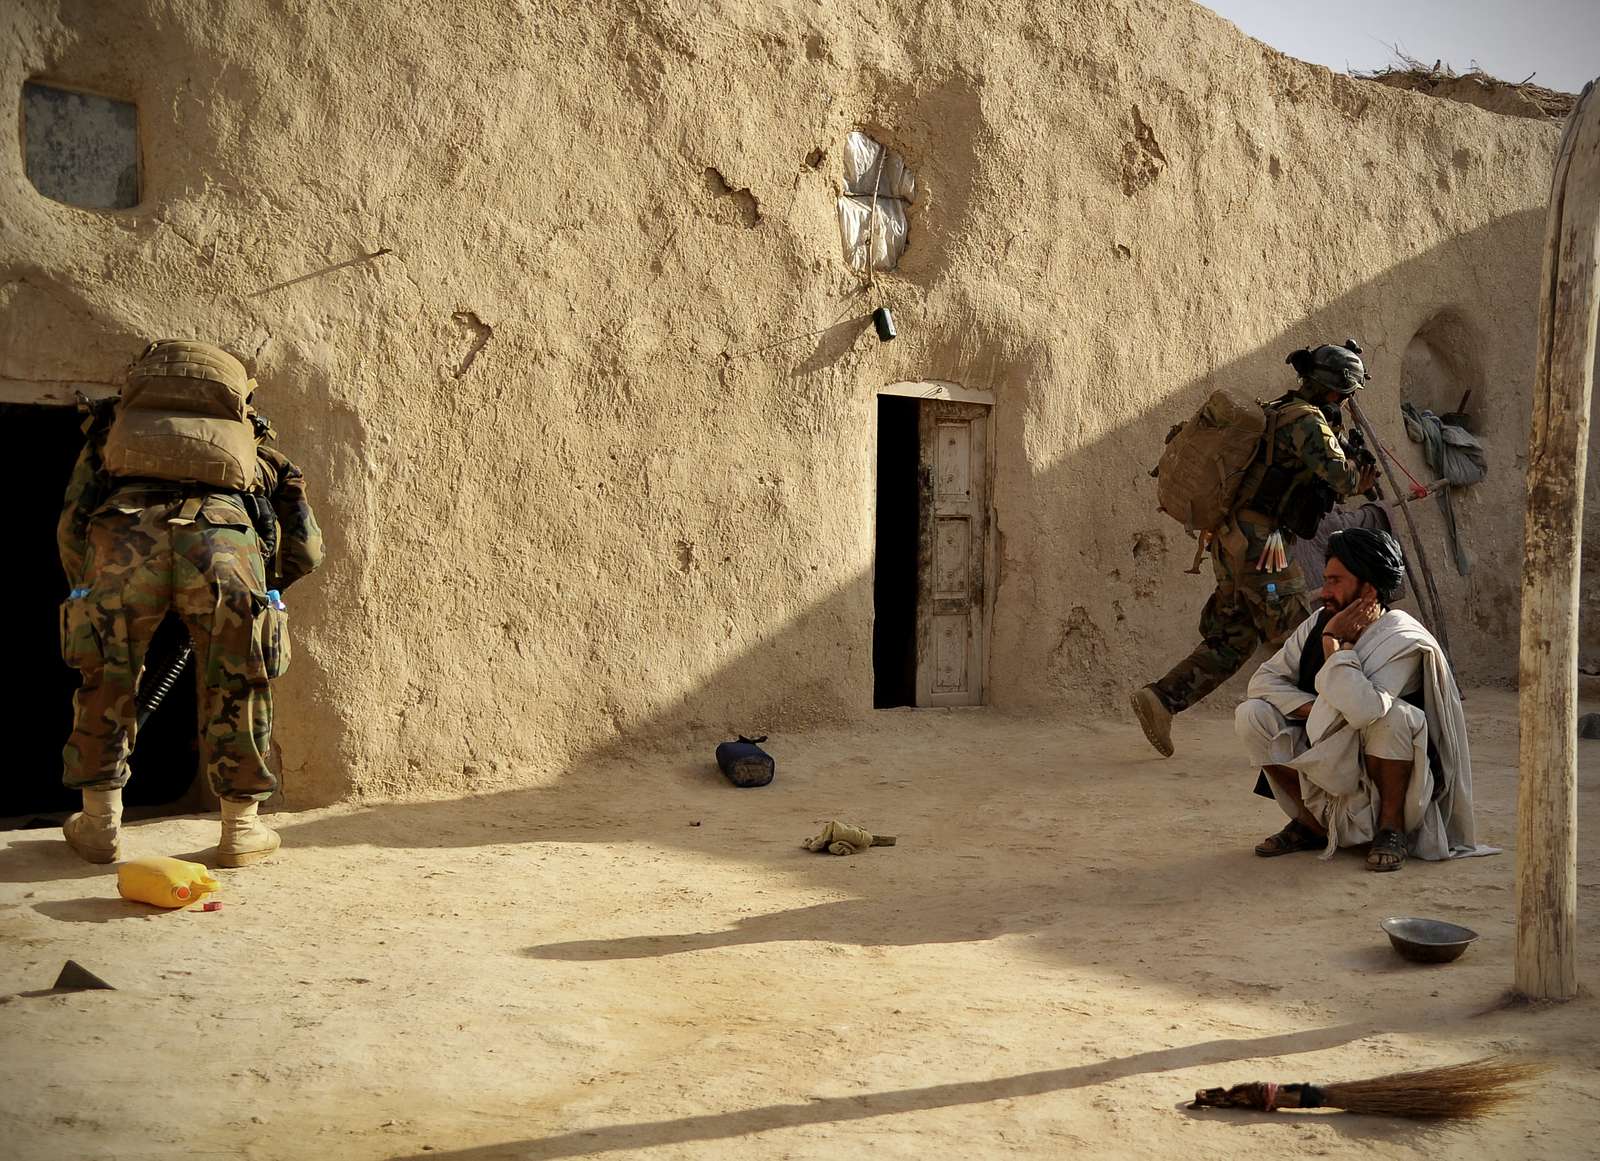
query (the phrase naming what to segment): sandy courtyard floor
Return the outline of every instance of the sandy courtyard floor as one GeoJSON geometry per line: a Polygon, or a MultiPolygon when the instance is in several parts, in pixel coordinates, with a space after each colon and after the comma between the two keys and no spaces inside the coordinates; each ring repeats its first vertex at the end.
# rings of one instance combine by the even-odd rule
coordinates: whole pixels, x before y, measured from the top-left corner
{"type": "MultiPolygon", "coordinates": [[[[223,872],[222,911],[161,913],[117,898],[113,875],[74,860],[53,830],[0,834],[0,1153],[13,1158],[490,1158],[1151,1157],[1581,1158],[1600,1152],[1600,1008],[1594,996],[1599,868],[1592,839],[1582,845],[1583,998],[1561,1007],[1505,1007],[1513,943],[1513,853],[1373,876],[1355,854],[1254,859],[1249,846],[1281,823],[1271,803],[1253,797],[1221,713],[1181,720],[1178,758],[1158,761],[1129,723],[1049,724],[960,711],[882,714],[868,729],[774,738],[779,778],[764,790],[733,790],[700,753],[611,764],[556,787],[451,802],[338,808],[277,817],[287,849],[260,868],[223,872]],[[1440,1128],[1337,1114],[1225,1114],[1181,1107],[1197,1087],[1261,1078],[1332,1081],[1460,1061],[1497,1049],[1536,1051],[1557,1067],[1537,1096],[1472,1127],[1440,1128]],[[1483,935],[1456,965],[1419,968],[1396,959],[1376,924],[1391,913],[1447,917],[1483,935]],[[899,845],[844,859],[801,851],[799,841],[832,816],[899,835],[899,845]],[[71,957],[119,990],[36,996],[71,957]]],[[[1515,699],[1503,691],[1471,694],[1480,840],[1514,845],[1515,699]]],[[[180,817],[132,826],[128,854],[196,853],[215,842],[215,820],[180,817]]],[[[1600,743],[1585,743],[1580,791],[1591,801],[1600,781],[1600,743]]]]}

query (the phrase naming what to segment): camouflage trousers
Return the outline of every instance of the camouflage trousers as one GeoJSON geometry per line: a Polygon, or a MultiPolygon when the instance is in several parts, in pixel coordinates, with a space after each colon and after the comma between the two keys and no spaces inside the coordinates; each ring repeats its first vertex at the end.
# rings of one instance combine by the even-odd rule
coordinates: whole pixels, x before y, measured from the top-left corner
{"type": "Polygon", "coordinates": [[[1151,686],[1168,710],[1176,714],[1198,703],[1240,670],[1263,642],[1275,650],[1309,614],[1304,573],[1293,560],[1286,569],[1266,574],[1255,567],[1273,526],[1242,513],[1235,528],[1219,537],[1212,554],[1217,587],[1202,611],[1199,628],[1203,640],[1192,653],[1151,686]],[[1273,584],[1275,591],[1269,594],[1267,584],[1273,584]]]}
{"type": "Polygon", "coordinates": [[[284,613],[268,606],[263,560],[256,534],[244,509],[232,496],[156,497],[125,486],[97,511],[90,522],[84,572],[61,611],[63,660],[81,672],[73,730],[63,753],[64,783],[68,788],[115,789],[125,785],[137,728],[135,699],[149,641],[170,609],[180,618],[192,642],[198,694],[201,764],[219,797],[241,800],[265,800],[278,785],[266,762],[272,722],[270,680],[288,663],[284,613]]]}

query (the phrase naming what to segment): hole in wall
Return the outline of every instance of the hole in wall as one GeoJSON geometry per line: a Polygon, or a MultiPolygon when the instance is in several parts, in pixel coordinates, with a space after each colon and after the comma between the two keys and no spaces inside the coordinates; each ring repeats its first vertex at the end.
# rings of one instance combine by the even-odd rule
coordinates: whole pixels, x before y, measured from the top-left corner
{"type": "Polygon", "coordinates": [[[136,106],[131,102],[31,80],[23,85],[21,112],[24,165],[27,178],[42,195],[58,202],[93,209],[122,209],[137,206],[142,195],[136,106]]]}
{"type": "Polygon", "coordinates": [[[880,271],[894,270],[907,246],[909,229],[907,214],[915,194],[915,177],[898,154],[858,129],[847,135],[843,156],[843,191],[837,203],[845,261],[855,272],[880,271]]]}
{"type": "Polygon", "coordinates": [[[746,228],[754,228],[761,220],[759,201],[748,187],[735,188],[716,167],[706,167],[704,171],[705,190],[716,199],[726,198],[730,200],[737,220],[746,228]]]}

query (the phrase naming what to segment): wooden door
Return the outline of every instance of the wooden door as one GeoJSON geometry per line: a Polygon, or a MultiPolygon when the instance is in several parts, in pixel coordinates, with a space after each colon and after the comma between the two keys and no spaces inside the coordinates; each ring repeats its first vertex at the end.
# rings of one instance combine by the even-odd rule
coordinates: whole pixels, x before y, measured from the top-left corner
{"type": "Polygon", "coordinates": [[[918,566],[916,705],[921,706],[977,705],[982,703],[988,474],[987,446],[988,406],[928,399],[921,404],[919,440],[921,497],[918,566]]]}

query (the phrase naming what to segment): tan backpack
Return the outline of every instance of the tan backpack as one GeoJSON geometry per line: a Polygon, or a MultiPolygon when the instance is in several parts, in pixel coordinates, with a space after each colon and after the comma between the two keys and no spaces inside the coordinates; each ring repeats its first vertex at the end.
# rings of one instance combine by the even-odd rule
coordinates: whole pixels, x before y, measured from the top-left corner
{"type": "Polygon", "coordinates": [[[1260,403],[1243,401],[1224,389],[1215,390],[1190,420],[1173,428],[1155,472],[1159,507],[1194,533],[1213,532],[1231,516],[1242,480],[1256,458],[1267,430],[1268,412],[1260,403]]]}
{"type": "Polygon", "coordinates": [[[255,385],[240,362],[220,348],[203,342],[164,340],[151,344],[130,368],[102,449],[103,464],[113,476],[150,478],[200,484],[231,491],[247,491],[256,481],[256,439],[246,404],[255,385]]]}

